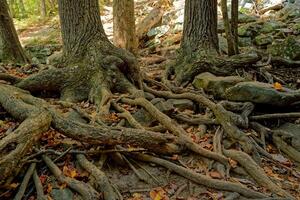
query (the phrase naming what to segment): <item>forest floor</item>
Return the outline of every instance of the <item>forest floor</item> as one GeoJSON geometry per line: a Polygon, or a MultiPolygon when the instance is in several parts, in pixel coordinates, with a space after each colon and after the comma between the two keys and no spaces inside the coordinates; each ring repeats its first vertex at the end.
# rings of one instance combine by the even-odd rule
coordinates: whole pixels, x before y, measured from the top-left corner
{"type": "MultiPolygon", "coordinates": [[[[173,169],[157,163],[144,162],[134,157],[135,153],[146,153],[159,157],[163,160],[215,180],[220,180],[235,183],[241,186],[245,186],[253,191],[265,194],[276,193],[275,191],[270,192],[267,182],[261,183],[251,172],[243,170],[248,167],[237,159],[229,159],[231,171],[229,175],[219,168],[218,163],[185,149],[183,152],[166,155],[160,155],[134,145],[124,144],[120,147],[94,145],[79,141],[66,136],[53,128],[49,128],[41,137],[38,144],[34,147],[32,153],[26,154],[22,162],[26,163],[15,178],[7,181],[7,185],[0,186],[0,199],[12,199],[20,190],[21,184],[33,163],[37,163],[35,167],[46,198],[58,200],[80,199],[80,196],[65,183],[59,182],[51,170],[48,170],[49,163],[45,164],[41,155],[48,155],[58,167],[64,176],[86,183],[90,182],[90,174],[79,165],[77,155],[81,153],[85,154],[91,162],[105,173],[114,189],[123,199],[134,200],[149,200],[186,199],[190,200],[203,199],[246,199],[236,192],[213,189],[204,183],[194,181],[190,173],[185,178],[173,169]]],[[[245,127],[241,128],[252,141],[260,146],[258,155],[251,155],[262,169],[262,174],[296,199],[300,199],[300,164],[292,158],[299,158],[299,151],[295,152],[295,157],[291,158],[274,140],[275,130],[279,127],[288,123],[297,126],[297,137],[289,135],[282,136],[284,143],[299,149],[300,117],[281,117],[280,113],[300,113],[300,107],[297,101],[295,105],[277,106],[266,106],[255,102],[255,109],[251,114],[253,123],[259,123],[273,130],[263,134],[251,127],[245,127]],[[252,117],[271,113],[279,113],[279,117],[260,119],[256,120],[252,117]]],[[[0,71],[22,78],[29,76],[47,68],[46,59],[56,51],[60,50],[60,42],[58,18],[54,17],[43,21],[35,22],[28,26],[19,26],[20,40],[34,56],[37,64],[17,67],[13,65],[0,65],[0,71]]],[[[216,142],[216,133],[220,133],[220,124],[216,123],[208,124],[201,124],[193,122],[194,117],[205,114],[211,115],[204,106],[199,105],[199,103],[188,99],[167,101],[153,96],[151,102],[165,115],[176,119],[179,125],[191,139],[195,143],[204,149],[213,152],[218,146],[216,142]],[[178,119],[179,115],[188,117],[188,119],[178,119]]],[[[176,50],[179,46],[181,33],[171,31],[159,37],[149,37],[139,51],[139,63],[146,75],[153,80],[160,80],[167,65],[176,59],[176,50]]],[[[300,81],[300,66],[298,62],[293,63],[298,66],[280,67],[273,67],[267,59],[256,64],[271,67],[267,74],[255,68],[243,68],[241,71],[237,70],[237,74],[247,77],[254,81],[260,81],[274,86],[275,90],[282,91],[287,87],[299,91],[300,81]],[[269,81],[274,79],[274,83],[269,81]]],[[[63,112],[66,118],[85,114],[85,122],[90,120],[90,124],[96,123],[93,120],[97,112],[96,106],[86,101],[64,107],[56,94],[45,92],[36,95],[63,112]]],[[[156,126],[160,124],[141,107],[122,102],[121,106],[127,111],[144,127],[159,128],[158,132],[169,133],[168,128],[156,126]]],[[[0,107],[0,141],[16,130],[20,123],[13,118],[7,111],[0,107]]],[[[132,127],[116,109],[112,109],[107,119],[107,124],[113,127],[123,125],[127,127],[132,127]]],[[[26,185],[23,198],[32,200],[36,199],[36,184],[33,180],[29,180],[26,185]]],[[[111,38],[111,15],[106,14],[104,18],[104,27],[111,38]]],[[[5,148],[1,149],[0,158],[15,148],[14,143],[5,148]]],[[[160,90],[164,88],[155,82],[150,83],[152,89],[160,90]]],[[[220,101],[208,92],[207,98],[215,102],[220,101]]],[[[189,84],[188,91],[203,93],[189,84]]],[[[285,199],[274,196],[266,199],[285,199]]],[[[290,34],[288,30],[282,30],[286,36],[290,34]]],[[[250,161],[246,159],[246,164],[252,165],[250,161]]],[[[241,47],[242,51],[246,52],[247,48],[241,47]]],[[[8,84],[4,80],[0,84],[8,84]]],[[[242,149],[237,145],[235,149],[242,149]]],[[[107,7],[107,12],[112,11],[107,7]]],[[[211,184],[216,186],[217,182],[211,184]]]]}

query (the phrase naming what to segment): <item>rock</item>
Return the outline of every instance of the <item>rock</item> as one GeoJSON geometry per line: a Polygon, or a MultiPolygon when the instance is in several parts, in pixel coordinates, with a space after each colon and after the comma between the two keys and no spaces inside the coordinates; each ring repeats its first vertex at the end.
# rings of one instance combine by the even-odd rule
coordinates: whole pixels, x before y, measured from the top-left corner
{"type": "Polygon", "coordinates": [[[73,199],[74,195],[72,191],[70,189],[66,188],[62,189],[54,189],[51,191],[51,195],[54,200],[68,200],[73,199]]]}
{"type": "Polygon", "coordinates": [[[171,26],[166,25],[162,25],[162,26],[157,27],[150,30],[147,34],[148,37],[152,37],[154,36],[156,37],[160,37],[164,35],[169,31],[170,27],[171,26]]]}
{"type": "Polygon", "coordinates": [[[256,23],[250,23],[248,24],[244,24],[246,25],[239,26],[238,31],[238,35],[241,37],[249,37],[253,38],[257,35],[259,30],[260,30],[261,26],[260,24],[256,23]]]}
{"type": "Polygon", "coordinates": [[[278,56],[293,60],[300,60],[300,41],[295,38],[297,37],[293,36],[288,36],[286,39],[282,40],[276,40],[272,43],[273,44],[268,46],[268,52],[274,56],[278,56]]]}
{"type": "Polygon", "coordinates": [[[219,47],[221,51],[227,54],[228,54],[228,43],[226,38],[220,35],[218,36],[219,40],[219,47]]]}
{"type": "Polygon", "coordinates": [[[238,39],[238,43],[240,47],[248,47],[252,45],[252,39],[249,37],[239,37],[238,39]]]}
{"type": "Polygon", "coordinates": [[[240,23],[248,23],[257,21],[258,17],[253,16],[244,14],[244,13],[239,12],[238,21],[240,23]]]}
{"type": "Polygon", "coordinates": [[[286,123],[284,124],[278,128],[278,130],[282,130],[287,132],[292,135],[291,143],[292,147],[294,147],[296,150],[300,152],[300,125],[298,124],[286,123]]]}
{"type": "Polygon", "coordinates": [[[264,34],[273,32],[277,29],[279,29],[285,26],[285,24],[281,22],[273,21],[268,21],[262,24],[262,28],[259,31],[259,32],[264,34]]]}
{"type": "Polygon", "coordinates": [[[194,105],[193,101],[186,99],[169,99],[168,98],[167,103],[169,103],[174,107],[178,109],[180,110],[178,111],[183,111],[187,109],[192,110],[194,109],[194,105]]]}
{"type": "Polygon", "coordinates": [[[199,89],[203,88],[205,91],[209,92],[215,96],[213,97],[220,98],[224,98],[225,91],[229,88],[241,82],[246,81],[245,79],[238,76],[232,76],[222,77],[218,77],[208,72],[207,72],[197,75],[192,83],[195,88],[199,89]]]}
{"type": "Polygon", "coordinates": [[[261,46],[265,46],[272,43],[273,41],[273,37],[270,35],[260,35],[256,37],[255,36],[254,42],[256,45],[261,46]]]}
{"type": "Polygon", "coordinates": [[[273,85],[259,82],[241,82],[234,85],[236,86],[231,87],[226,90],[225,95],[226,99],[232,101],[251,102],[261,104],[265,104],[279,106],[284,106],[289,105],[295,102],[300,101],[300,90],[294,91],[296,90],[291,90],[283,87],[282,91],[279,91],[274,88],[273,85]]]}

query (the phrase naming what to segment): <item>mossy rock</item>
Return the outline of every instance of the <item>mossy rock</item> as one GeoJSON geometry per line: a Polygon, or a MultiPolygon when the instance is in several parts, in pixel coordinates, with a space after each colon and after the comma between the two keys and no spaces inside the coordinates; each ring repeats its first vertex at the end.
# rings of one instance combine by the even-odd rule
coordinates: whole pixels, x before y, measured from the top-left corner
{"type": "Polygon", "coordinates": [[[254,42],[256,45],[261,46],[265,46],[272,43],[273,42],[273,38],[272,35],[260,35],[256,37],[255,36],[254,42]]]}
{"type": "Polygon", "coordinates": [[[248,47],[252,45],[252,39],[249,37],[239,37],[238,40],[238,45],[241,47],[248,47]]]}
{"type": "Polygon", "coordinates": [[[257,21],[259,18],[251,15],[248,15],[244,13],[239,12],[238,21],[240,23],[248,23],[257,21]]]}
{"type": "Polygon", "coordinates": [[[300,60],[300,41],[294,36],[288,36],[286,39],[282,40],[276,40],[272,43],[273,44],[268,46],[268,52],[274,56],[284,57],[284,58],[292,60],[300,60]]]}
{"type": "Polygon", "coordinates": [[[264,23],[263,24],[260,30],[258,31],[261,33],[265,34],[273,32],[280,28],[287,26],[284,23],[275,21],[268,21],[264,23]]]}
{"type": "Polygon", "coordinates": [[[250,24],[245,24],[241,26],[239,26],[238,31],[238,35],[241,37],[249,37],[254,38],[258,33],[261,28],[261,25],[257,23],[248,23],[250,24]]]}

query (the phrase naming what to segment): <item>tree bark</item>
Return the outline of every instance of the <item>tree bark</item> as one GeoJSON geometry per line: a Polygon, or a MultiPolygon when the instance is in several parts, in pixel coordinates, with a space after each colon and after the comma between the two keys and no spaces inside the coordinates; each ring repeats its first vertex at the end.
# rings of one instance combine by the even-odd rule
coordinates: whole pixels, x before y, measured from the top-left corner
{"type": "Polygon", "coordinates": [[[231,7],[232,5],[231,12],[231,29],[234,40],[234,50],[235,54],[239,54],[238,41],[238,19],[239,5],[239,1],[237,0],[232,0],[232,2],[231,7]]]}
{"type": "Polygon", "coordinates": [[[224,25],[226,36],[228,47],[228,55],[230,56],[235,54],[234,43],[234,39],[232,33],[230,22],[228,15],[227,0],[221,0],[221,7],[223,18],[224,25]]]}
{"type": "Polygon", "coordinates": [[[98,1],[96,0],[58,0],[59,9],[59,13],[61,25],[62,38],[63,42],[63,48],[64,56],[74,60],[75,63],[77,60],[81,60],[85,55],[86,51],[91,43],[98,39],[108,44],[109,42],[106,36],[101,22],[98,1]]]}
{"type": "Polygon", "coordinates": [[[191,50],[193,52],[203,49],[212,49],[218,52],[219,48],[217,30],[217,0],[211,0],[209,1],[205,0],[186,0],[185,6],[184,27],[181,48],[185,54],[190,54],[191,50]]]}
{"type": "Polygon", "coordinates": [[[24,4],[23,0],[19,0],[18,2],[20,11],[20,17],[23,18],[27,16],[24,4]]]}
{"type": "Polygon", "coordinates": [[[128,1],[120,0],[114,0],[113,7],[113,30],[114,44],[118,47],[126,49],[133,53],[136,51],[137,47],[137,40],[135,24],[134,7],[134,0],[126,0],[128,1]]]}
{"type": "Polygon", "coordinates": [[[9,10],[6,0],[0,0],[0,38],[1,42],[0,49],[0,59],[3,61],[13,62],[20,63],[28,63],[30,62],[28,58],[25,54],[20,43],[16,30],[14,26],[12,18],[10,17],[9,10]]]}
{"type": "Polygon", "coordinates": [[[41,0],[40,5],[41,16],[44,18],[46,17],[47,13],[46,4],[45,0],[41,0]]]}

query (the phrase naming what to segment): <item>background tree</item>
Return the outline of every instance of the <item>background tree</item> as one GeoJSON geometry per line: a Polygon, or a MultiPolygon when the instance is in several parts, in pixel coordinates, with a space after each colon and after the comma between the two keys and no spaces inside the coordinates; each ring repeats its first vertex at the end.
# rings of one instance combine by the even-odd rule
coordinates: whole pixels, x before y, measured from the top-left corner
{"type": "Polygon", "coordinates": [[[137,41],[135,24],[134,7],[134,0],[114,0],[113,5],[113,32],[114,44],[118,47],[124,48],[130,51],[131,52],[135,52],[137,48],[137,41]]]}
{"type": "MultiPolygon", "coordinates": [[[[221,0],[221,7],[223,19],[225,31],[228,47],[228,55],[230,56],[236,54],[235,52],[235,48],[234,44],[235,42],[234,37],[232,33],[232,27],[230,23],[230,20],[228,16],[227,0],[221,0]]],[[[233,13],[232,11],[231,13],[233,13]]]]}
{"type": "Polygon", "coordinates": [[[202,57],[210,54],[216,55],[219,51],[218,37],[217,30],[217,0],[185,0],[185,6],[184,23],[183,34],[181,44],[180,55],[175,66],[176,80],[179,85],[185,82],[189,82],[196,74],[197,76],[199,70],[191,66],[187,63],[196,62],[202,60],[207,60],[202,57]]]}
{"type": "Polygon", "coordinates": [[[41,15],[44,19],[45,18],[47,14],[46,1],[44,0],[40,0],[40,9],[41,15]]]}
{"type": "Polygon", "coordinates": [[[0,51],[0,59],[2,59],[2,61],[9,61],[17,63],[29,63],[29,59],[28,58],[25,54],[20,43],[16,30],[14,26],[12,18],[10,17],[8,4],[7,4],[6,0],[0,0],[0,38],[1,42],[0,51]]]}

